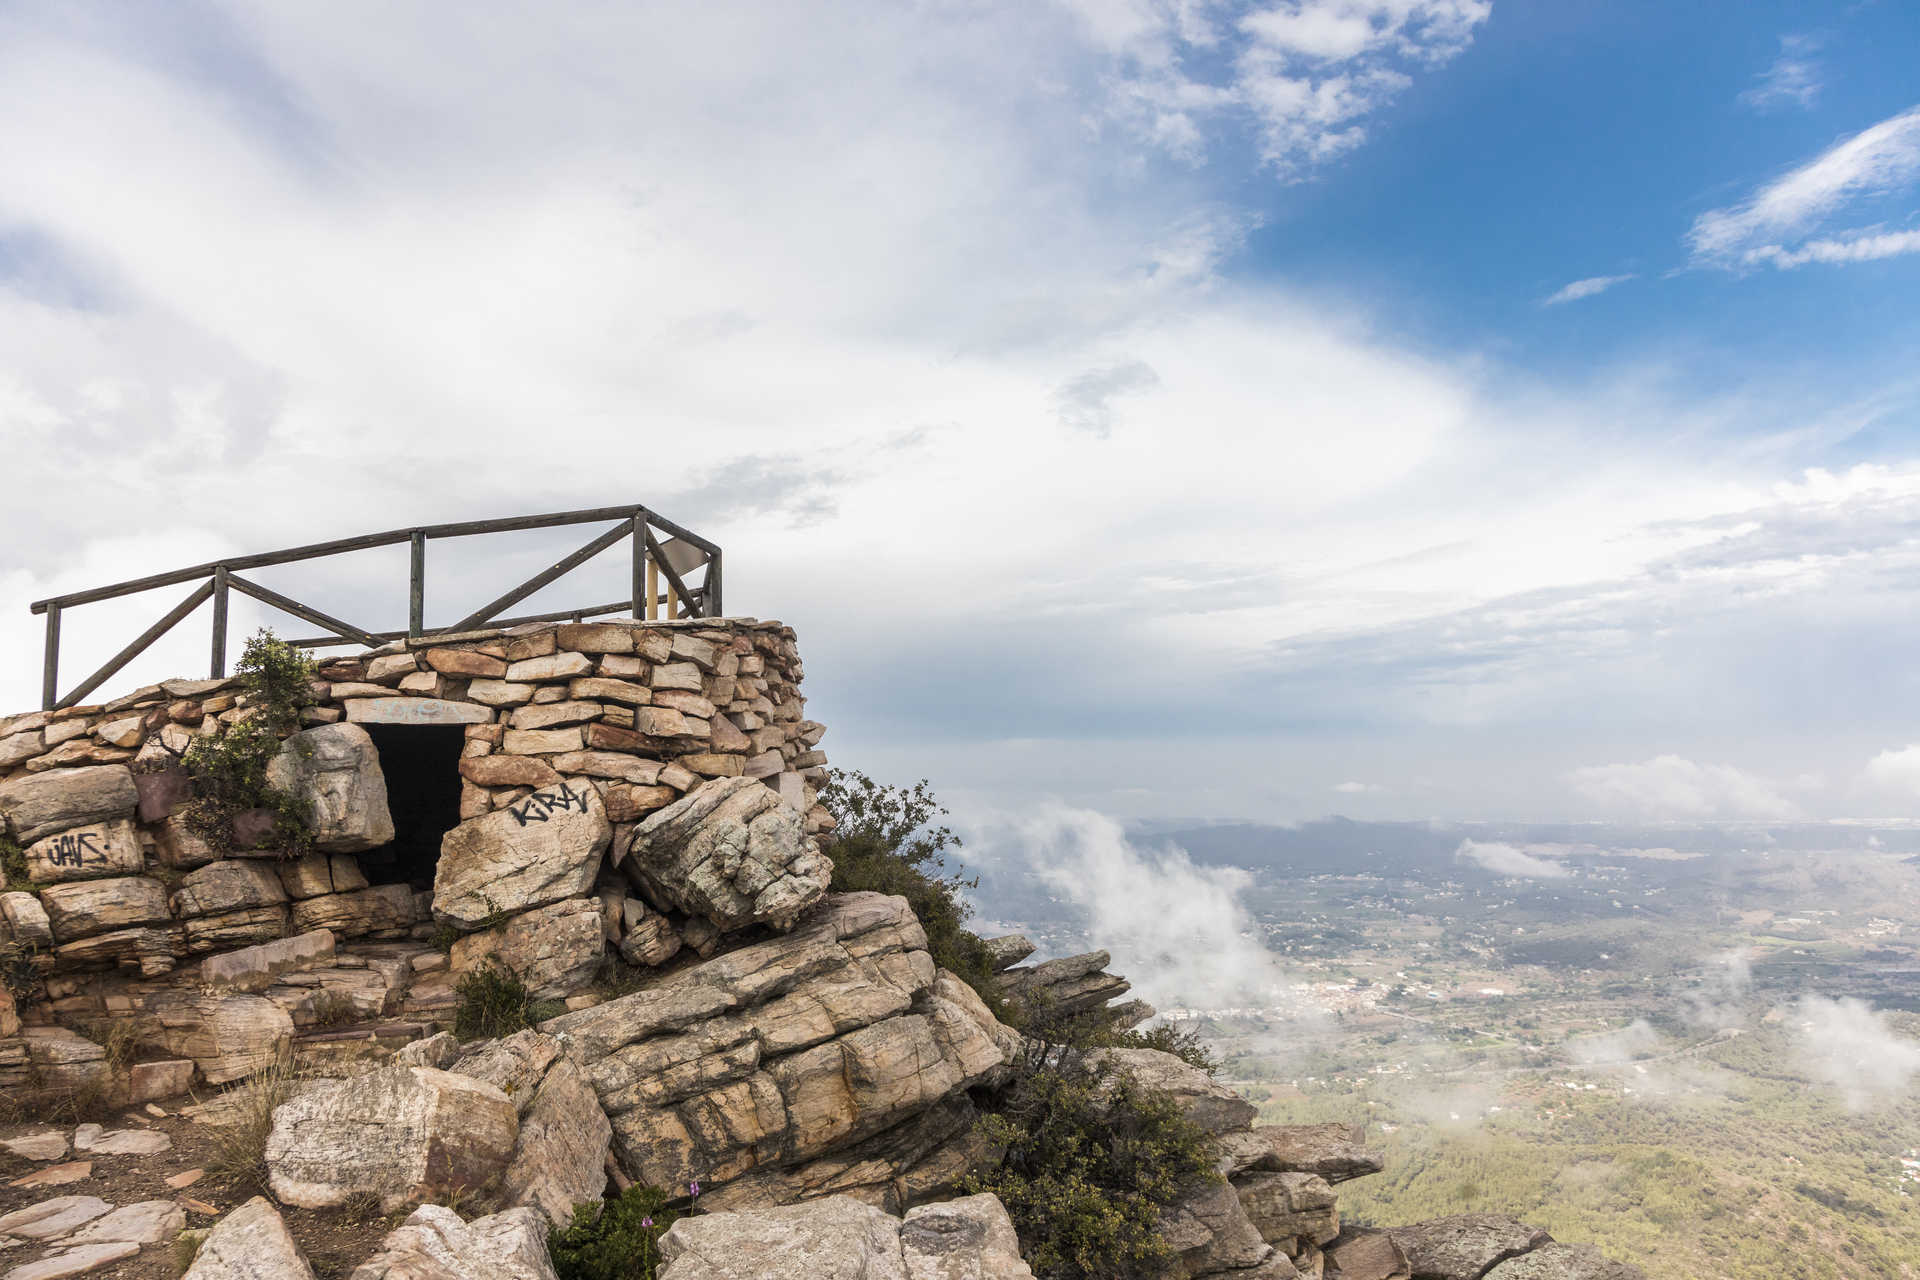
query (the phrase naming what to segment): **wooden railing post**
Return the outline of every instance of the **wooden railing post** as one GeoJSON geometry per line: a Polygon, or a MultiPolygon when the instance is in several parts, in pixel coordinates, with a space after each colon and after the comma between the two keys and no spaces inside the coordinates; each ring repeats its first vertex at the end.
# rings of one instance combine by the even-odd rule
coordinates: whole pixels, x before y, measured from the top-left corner
{"type": "Polygon", "coordinates": [[[703,615],[709,618],[717,618],[725,616],[722,604],[722,584],[721,580],[722,564],[721,552],[717,548],[709,553],[709,562],[703,592],[703,615]]]}
{"type": "Polygon", "coordinates": [[[51,603],[46,609],[46,632],[43,671],[43,710],[50,711],[56,709],[61,617],[61,605],[51,603]]]}
{"type": "Polygon", "coordinates": [[[410,639],[421,637],[424,629],[425,532],[416,528],[410,535],[411,550],[408,635],[410,639]]]}
{"type": "Polygon", "coordinates": [[[649,555],[646,562],[646,619],[650,621],[658,619],[659,594],[658,571],[657,562],[649,555]]]}
{"type": "Polygon", "coordinates": [[[647,576],[645,541],[645,513],[639,513],[633,517],[631,539],[631,617],[636,620],[646,618],[650,595],[643,597],[647,576]]]}
{"type": "Polygon", "coordinates": [[[229,594],[228,571],[223,565],[215,569],[213,577],[214,584],[211,635],[210,678],[221,679],[226,675],[225,664],[228,623],[228,608],[229,594]]]}

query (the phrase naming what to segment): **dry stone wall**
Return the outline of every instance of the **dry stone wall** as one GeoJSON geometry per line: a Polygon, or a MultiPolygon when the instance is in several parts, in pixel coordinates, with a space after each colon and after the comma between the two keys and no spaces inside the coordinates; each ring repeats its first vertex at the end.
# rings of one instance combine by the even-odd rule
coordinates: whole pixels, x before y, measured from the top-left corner
{"type": "Polygon", "coordinates": [[[26,882],[0,895],[0,949],[10,968],[0,995],[0,1089],[126,1088],[98,1044],[111,1022],[130,1021],[138,1059],[190,1063],[195,1078],[214,1083],[241,1077],[297,1034],[313,1040],[338,1023],[401,1019],[395,1039],[409,1039],[450,1008],[459,975],[487,962],[518,972],[541,997],[580,993],[610,952],[641,966],[666,963],[687,948],[711,955],[723,931],[763,920],[782,927],[823,888],[828,869],[811,838],[832,824],[815,797],[826,776],[822,725],[805,719],[795,636],[782,624],[740,619],[542,624],[405,641],[320,664],[313,702],[269,769],[270,783],[301,798],[310,817],[312,852],[290,861],[269,847],[270,816],[249,828],[243,813],[222,849],[189,829],[192,789],[181,761],[193,742],[253,714],[237,680],[169,680],[102,704],[0,718],[0,837],[19,847],[26,882]],[[458,796],[427,867],[394,868],[396,820],[430,784],[458,796]],[[439,727],[446,778],[420,778],[417,765],[382,758],[384,726],[439,727]],[[741,831],[744,860],[713,831],[741,831]],[[627,867],[638,829],[650,834],[627,867]]]}

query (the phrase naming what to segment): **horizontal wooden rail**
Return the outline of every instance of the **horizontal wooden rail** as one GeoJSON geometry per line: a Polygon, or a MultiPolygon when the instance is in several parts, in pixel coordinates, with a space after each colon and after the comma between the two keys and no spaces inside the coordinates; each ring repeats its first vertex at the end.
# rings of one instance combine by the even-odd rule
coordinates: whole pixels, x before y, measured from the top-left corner
{"type": "Polygon", "coordinates": [[[712,617],[721,615],[721,547],[639,504],[391,530],[273,552],[245,555],[32,602],[31,611],[47,617],[42,703],[48,710],[75,705],[207,600],[214,600],[210,675],[225,675],[229,592],[235,590],[282,612],[330,630],[328,635],[291,641],[296,647],[321,648],[355,643],[372,646],[393,640],[536,622],[586,618],[628,610],[634,618],[668,616],[712,617]],[[588,543],[454,624],[433,628],[425,625],[426,545],[430,540],[552,528],[610,520],[618,522],[588,543]],[[240,575],[240,571],[327,557],[402,543],[409,544],[408,625],[405,631],[376,631],[360,628],[240,575]],[[186,599],[64,697],[58,696],[58,667],[63,618],[68,608],[200,580],[186,599]],[[625,601],[505,619],[496,616],[623,540],[631,544],[633,594],[625,601]],[[698,586],[687,583],[685,574],[703,566],[706,574],[698,586]],[[655,585],[659,575],[667,578],[664,594],[655,585]],[[664,544],[654,531],[668,535],[664,544]]]}

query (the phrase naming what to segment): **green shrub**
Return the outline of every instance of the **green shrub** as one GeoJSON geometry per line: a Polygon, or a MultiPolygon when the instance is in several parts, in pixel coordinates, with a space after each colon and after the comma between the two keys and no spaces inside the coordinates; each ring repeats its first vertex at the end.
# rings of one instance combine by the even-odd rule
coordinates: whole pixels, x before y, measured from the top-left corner
{"type": "Polygon", "coordinates": [[[564,1012],[565,1002],[549,999],[535,999],[517,976],[488,960],[462,976],[455,986],[460,1002],[455,1015],[454,1032],[459,1039],[494,1038],[511,1034],[564,1012]]]}
{"type": "Polygon", "coordinates": [[[5,891],[22,891],[38,893],[39,887],[30,882],[24,848],[4,834],[0,834],[0,886],[4,886],[5,891]]]}
{"type": "Polygon", "coordinates": [[[575,1206],[572,1222],[565,1228],[551,1228],[548,1239],[549,1255],[560,1280],[654,1280],[659,1257],[658,1240],[680,1215],[670,1207],[666,1193],[652,1186],[633,1186],[614,1199],[575,1206]]]}
{"type": "Polygon", "coordinates": [[[277,817],[272,838],[283,857],[299,857],[311,848],[310,819],[299,799],[269,785],[267,767],[280,750],[283,739],[298,729],[301,709],[311,703],[315,665],[310,658],[262,630],[249,639],[236,668],[241,693],[247,698],[251,715],[194,739],[182,760],[193,781],[194,798],[184,814],[187,827],[221,853],[231,850],[231,824],[237,815],[251,809],[270,809],[277,817]]]}
{"type": "Polygon", "coordinates": [[[965,1191],[995,1193],[1005,1205],[1020,1237],[1023,1254],[1040,1280],[1146,1280],[1162,1275],[1173,1254],[1159,1232],[1159,1212],[1198,1184],[1216,1177],[1212,1137],[1187,1119],[1174,1099],[1139,1088],[1126,1073],[1091,1067],[1081,1053],[1044,1046],[1032,1052],[995,1112],[981,1120],[983,1134],[1005,1150],[997,1164],[966,1179],[965,1191]]]}
{"type": "Polygon", "coordinates": [[[979,937],[963,927],[972,912],[961,893],[978,885],[977,879],[946,872],[945,853],[962,845],[949,827],[934,822],[948,812],[939,806],[925,779],[910,788],[889,787],[857,771],[833,770],[818,799],[837,820],[827,851],[835,864],[830,887],[834,892],[873,891],[905,897],[929,937],[929,950],[935,962],[969,983],[998,1016],[1007,1011],[993,979],[992,956],[979,937]]]}

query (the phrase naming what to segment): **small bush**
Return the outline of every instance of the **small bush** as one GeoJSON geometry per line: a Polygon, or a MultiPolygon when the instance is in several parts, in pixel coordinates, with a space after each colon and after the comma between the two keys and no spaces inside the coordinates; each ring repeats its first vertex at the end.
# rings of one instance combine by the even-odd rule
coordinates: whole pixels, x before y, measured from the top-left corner
{"type": "Polygon", "coordinates": [[[42,974],[36,963],[38,949],[9,938],[0,938],[0,983],[20,1007],[32,1003],[43,994],[42,974]]]}
{"type": "Polygon", "coordinates": [[[175,1277],[184,1277],[192,1267],[209,1232],[203,1229],[190,1229],[181,1232],[175,1239],[171,1248],[171,1261],[175,1277]]]}
{"type": "Polygon", "coordinates": [[[669,1197],[657,1187],[633,1186],[614,1199],[576,1206],[571,1224],[549,1231],[549,1255],[560,1280],[655,1280],[660,1238],[681,1215],[669,1206],[669,1197]]]}
{"type": "Polygon", "coordinates": [[[198,737],[190,744],[182,762],[193,780],[194,799],[184,813],[187,827],[221,853],[232,849],[232,820],[251,809],[270,809],[277,818],[272,836],[281,855],[291,858],[303,855],[311,846],[310,818],[297,798],[270,786],[266,773],[284,738],[298,729],[301,709],[313,702],[311,687],[316,668],[310,658],[263,630],[251,637],[236,668],[242,694],[248,699],[250,715],[223,726],[214,734],[198,737]]]}
{"type": "Polygon", "coordinates": [[[38,893],[40,888],[30,881],[24,848],[4,834],[0,834],[0,883],[7,892],[20,891],[38,893]]]}
{"type": "Polygon", "coordinates": [[[222,1095],[223,1107],[210,1122],[210,1148],[205,1163],[210,1174],[229,1185],[239,1196],[266,1192],[268,1171],[263,1153],[272,1127],[272,1112],[291,1096],[297,1081],[289,1055],[222,1095]]]}
{"type": "Polygon", "coordinates": [[[564,1001],[533,998],[524,983],[515,975],[488,960],[461,977],[455,987],[461,1002],[456,1010],[454,1032],[459,1039],[494,1038],[511,1034],[564,1012],[564,1001]]]}
{"type": "Polygon", "coordinates": [[[818,799],[837,820],[828,850],[834,865],[830,888],[836,892],[873,891],[904,897],[927,932],[932,959],[970,984],[998,1016],[1007,1011],[993,978],[992,956],[979,937],[963,927],[972,910],[962,895],[979,881],[946,871],[945,853],[962,845],[949,827],[934,822],[948,812],[939,806],[925,779],[908,788],[886,786],[857,771],[833,770],[818,799]]]}
{"type": "Polygon", "coordinates": [[[1078,1052],[1044,1048],[1031,1058],[994,1113],[981,1121],[983,1133],[1006,1151],[997,1165],[965,1180],[965,1191],[995,1193],[1004,1203],[1021,1239],[1023,1254],[1040,1280],[1145,1280],[1162,1275],[1173,1254],[1159,1232],[1159,1212],[1200,1183],[1216,1177],[1212,1137],[1187,1119],[1174,1099],[1142,1090],[1125,1073],[1093,1069],[1078,1052]]]}

